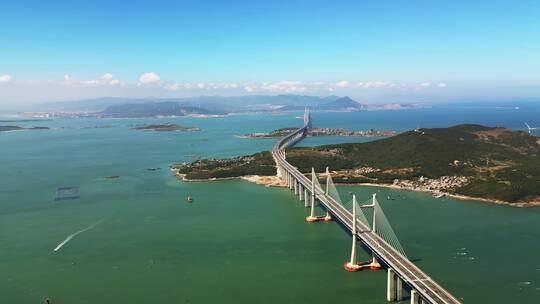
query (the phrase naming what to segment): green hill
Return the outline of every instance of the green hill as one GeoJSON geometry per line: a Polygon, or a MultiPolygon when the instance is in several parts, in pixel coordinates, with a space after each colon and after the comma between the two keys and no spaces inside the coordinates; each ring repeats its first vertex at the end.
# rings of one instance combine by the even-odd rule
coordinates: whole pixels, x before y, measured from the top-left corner
{"type": "MultiPolygon", "coordinates": [[[[330,145],[310,148],[292,148],[287,151],[287,160],[302,172],[309,173],[313,166],[317,172],[323,172],[328,165],[334,173],[334,182],[359,183],[365,182],[385,184],[400,182],[416,189],[439,191],[513,203],[536,202],[540,201],[540,139],[523,132],[500,128],[494,128],[477,125],[459,125],[447,128],[423,129],[404,133],[388,138],[366,143],[357,143],[330,145]],[[420,178],[429,180],[423,183],[419,182],[420,178]]],[[[262,153],[257,157],[251,156],[251,161],[242,165],[250,168],[249,172],[256,172],[258,162],[266,163],[264,172],[268,172],[268,154],[262,153]]],[[[221,173],[230,171],[232,167],[220,167],[221,173]]],[[[186,175],[198,175],[193,170],[186,175]]],[[[206,176],[211,176],[212,172],[208,170],[206,176]]]]}

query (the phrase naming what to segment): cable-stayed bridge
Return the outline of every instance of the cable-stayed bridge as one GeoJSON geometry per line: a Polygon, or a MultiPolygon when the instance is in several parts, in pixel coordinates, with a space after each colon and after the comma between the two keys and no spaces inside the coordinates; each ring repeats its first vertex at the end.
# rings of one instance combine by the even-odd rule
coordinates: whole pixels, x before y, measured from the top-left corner
{"type": "Polygon", "coordinates": [[[311,125],[311,118],[306,108],[303,126],[292,133],[282,138],[273,146],[272,153],[278,169],[278,176],[282,177],[290,189],[304,201],[306,207],[311,207],[311,214],[305,219],[309,222],[326,221],[336,220],[340,222],[345,229],[351,233],[352,237],[351,259],[345,263],[344,268],[349,271],[356,271],[364,268],[375,269],[387,268],[387,301],[402,301],[404,297],[404,290],[409,290],[411,304],[422,303],[460,303],[459,301],[409,260],[378,203],[375,194],[367,203],[359,204],[354,195],[351,201],[343,203],[332,181],[328,168],[325,173],[326,179],[326,187],[322,187],[313,169],[311,175],[311,180],[286,161],[285,149],[294,145],[305,137],[311,125]],[[372,261],[358,263],[356,259],[356,248],[358,241],[372,253],[372,261]],[[327,211],[325,216],[316,216],[315,211],[317,204],[327,211]]]}

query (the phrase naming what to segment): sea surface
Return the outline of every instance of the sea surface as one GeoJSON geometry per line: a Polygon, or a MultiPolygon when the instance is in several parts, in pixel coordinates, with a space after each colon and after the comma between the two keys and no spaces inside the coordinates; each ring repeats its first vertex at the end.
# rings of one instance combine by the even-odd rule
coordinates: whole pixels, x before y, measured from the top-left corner
{"type": "MultiPolygon", "coordinates": [[[[301,125],[300,112],[276,115],[236,115],[219,118],[132,119],[75,119],[18,123],[29,126],[49,126],[52,130],[0,133],[0,303],[40,303],[47,297],[54,303],[311,303],[385,303],[386,275],[384,271],[349,273],[342,268],[350,253],[350,237],[335,223],[307,224],[304,219],[308,212],[293,194],[285,189],[259,186],[241,180],[183,183],[174,178],[168,168],[172,163],[212,157],[232,157],[270,149],[275,139],[241,139],[236,135],[301,125]],[[133,126],[166,122],[201,128],[201,132],[148,132],[131,130],[133,126]],[[54,201],[58,187],[80,187],[80,199],[54,201]],[[186,202],[187,195],[194,198],[192,205],[186,202]],[[71,239],[54,251],[71,234],[71,239]]],[[[354,191],[364,202],[376,191],[380,203],[410,259],[465,303],[540,303],[540,208],[518,208],[444,198],[436,199],[427,194],[371,187],[339,187],[344,200],[354,191]]],[[[528,103],[517,109],[512,104],[502,107],[466,106],[443,106],[428,109],[351,113],[312,113],[316,127],[342,127],[354,130],[373,129],[404,131],[419,127],[444,127],[462,123],[477,123],[523,129],[523,121],[540,125],[540,107],[528,103]]],[[[377,138],[317,137],[301,141],[304,146],[343,142],[363,142],[377,138]]],[[[359,259],[369,259],[368,255],[362,252],[359,259]]]]}

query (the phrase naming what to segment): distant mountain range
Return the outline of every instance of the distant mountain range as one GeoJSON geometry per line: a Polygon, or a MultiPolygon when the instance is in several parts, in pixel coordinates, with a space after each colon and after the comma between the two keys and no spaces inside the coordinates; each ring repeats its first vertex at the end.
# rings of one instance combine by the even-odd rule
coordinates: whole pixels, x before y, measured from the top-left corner
{"type": "Polygon", "coordinates": [[[169,116],[203,115],[221,115],[229,113],[223,111],[211,110],[204,108],[192,106],[185,106],[175,102],[159,102],[155,103],[133,103],[109,106],[104,110],[98,113],[100,116],[109,117],[122,117],[129,118],[146,117],[169,116]]]}
{"type": "Polygon", "coordinates": [[[420,106],[416,104],[362,104],[348,97],[331,96],[323,97],[299,95],[278,95],[274,96],[262,95],[225,97],[217,96],[206,96],[182,98],[145,98],[139,99],[117,98],[102,98],[63,102],[51,102],[40,105],[39,110],[46,111],[85,112],[94,115],[109,117],[144,117],[167,116],[203,115],[222,115],[230,113],[253,112],[271,112],[294,111],[302,110],[306,107],[316,111],[357,111],[414,108],[420,106]]]}
{"type": "Polygon", "coordinates": [[[319,97],[315,96],[295,95],[251,95],[247,96],[207,96],[176,98],[126,98],[108,97],[70,101],[54,102],[50,102],[44,103],[38,106],[38,110],[55,111],[82,111],[95,112],[102,111],[110,106],[125,104],[153,103],[172,102],[181,104],[185,106],[199,106],[221,110],[235,111],[240,109],[253,108],[257,109],[261,108],[266,109],[278,107],[286,105],[313,106],[340,98],[341,97],[335,96],[319,97]]]}

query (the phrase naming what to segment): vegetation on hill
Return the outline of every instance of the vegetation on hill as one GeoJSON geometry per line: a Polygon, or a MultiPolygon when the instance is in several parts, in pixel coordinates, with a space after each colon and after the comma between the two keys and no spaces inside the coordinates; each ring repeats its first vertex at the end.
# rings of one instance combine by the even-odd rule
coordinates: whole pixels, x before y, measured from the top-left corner
{"type": "Polygon", "coordinates": [[[275,175],[276,169],[275,164],[270,152],[266,151],[251,155],[238,157],[230,159],[216,159],[198,160],[192,163],[176,164],[170,167],[184,178],[190,180],[194,180],[218,178],[228,178],[252,175],[275,175]]]}
{"type": "Polygon", "coordinates": [[[117,105],[110,106],[100,113],[100,115],[108,117],[136,118],[143,117],[170,116],[203,115],[222,115],[228,113],[224,111],[211,110],[195,106],[190,106],[182,105],[176,102],[157,102],[155,103],[137,103],[117,105]]]}
{"type": "MultiPolygon", "coordinates": [[[[313,166],[317,172],[323,172],[328,165],[336,173],[334,180],[338,182],[355,183],[365,182],[385,184],[395,183],[396,179],[415,182],[424,178],[434,179],[452,176],[464,177],[467,182],[445,190],[445,192],[514,203],[523,202],[538,202],[540,198],[540,139],[523,132],[500,128],[494,128],[475,125],[460,125],[448,128],[424,129],[404,133],[388,138],[366,143],[355,143],[331,145],[309,148],[292,148],[287,151],[287,160],[302,172],[309,173],[313,166]]],[[[204,173],[208,178],[217,177],[212,171],[245,172],[262,175],[269,172],[268,163],[272,160],[268,154],[260,153],[249,157],[250,161],[240,164],[245,170],[237,170],[229,167],[236,167],[235,161],[223,163],[225,167],[218,166],[204,173]],[[261,161],[266,161],[267,167],[258,167],[261,161]]],[[[186,171],[187,178],[198,174],[196,168],[186,171]]],[[[200,161],[203,168],[206,161],[200,161]]]]}
{"type": "Polygon", "coordinates": [[[178,131],[182,132],[191,131],[198,131],[202,130],[200,128],[192,127],[186,127],[170,123],[166,123],[162,124],[154,124],[142,126],[135,127],[131,128],[135,130],[150,131],[162,132],[167,131],[178,131]]]}

